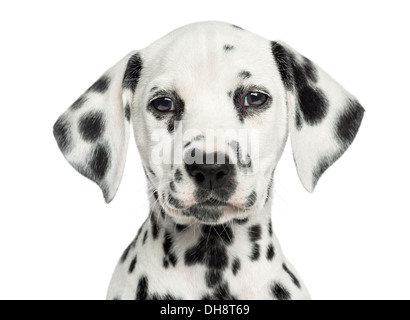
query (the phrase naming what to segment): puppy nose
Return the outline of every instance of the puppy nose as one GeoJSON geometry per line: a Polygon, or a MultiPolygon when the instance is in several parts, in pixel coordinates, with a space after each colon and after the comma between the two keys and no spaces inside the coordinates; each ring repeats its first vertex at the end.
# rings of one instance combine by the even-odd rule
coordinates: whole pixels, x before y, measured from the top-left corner
{"type": "Polygon", "coordinates": [[[219,189],[227,185],[234,172],[232,164],[229,164],[229,160],[226,156],[216,153],[212,154],[207,154],[203,156],[203,161],[201,165],[195,162],[191,164],[186,164],[186,169],[188,173],[193,179],[198,187],[208,190],[214,190],[219,189]],[[219,154],[219,159],[224,159],[224,164],[218,164],[217,159],[219,154]],[[215,161],[209,161],[207,163],[206,159],[212,159],[215,161]]]}

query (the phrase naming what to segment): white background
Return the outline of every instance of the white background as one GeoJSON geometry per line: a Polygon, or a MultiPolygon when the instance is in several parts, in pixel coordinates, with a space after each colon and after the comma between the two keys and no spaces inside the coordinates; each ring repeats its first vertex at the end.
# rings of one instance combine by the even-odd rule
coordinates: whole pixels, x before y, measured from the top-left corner
{"type": "Polygon", "coordinates": [[[316,62],[349,90],[357,96],[367,111],[357,138],[350,149],[323,177],[314,194],[308,194],[298,181],[289,146],[277,170],[273,216],[275,229],[286,255],[298,270],[315,299],[409,299],[410,275],[409,135],[410,117],[409,89],[410,59],[408,1],[210,1],[39,1],[2,1],[0,5],[0,82],[1,109],[0,126],[1,155],[0,160],[0,299],[103,299],[117,260],[148,214],[144,177],[136,149],[131,141],[123,182],[116,198],[110,205],[106,205],[98,187],[74,171],[60,154],[52,134],[52,125],[60,114],[107,69],[131,50],[142,48],[175,28],[188,23],[205,20],[221,20],[236,24],[270,39],[282,39],[316,62]]]}

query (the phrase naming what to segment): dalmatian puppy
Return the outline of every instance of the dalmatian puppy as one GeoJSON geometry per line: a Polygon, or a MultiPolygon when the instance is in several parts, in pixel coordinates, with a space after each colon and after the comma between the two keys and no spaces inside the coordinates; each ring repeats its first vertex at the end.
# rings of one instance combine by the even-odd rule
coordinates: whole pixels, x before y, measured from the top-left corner
{"type": "Polygon", "coordinates": [[[219,22],[202,22],[179,28],[141,51],[131,52],[105,73],[61,115],[54,126],[54,135],[64,156],[75,169],[99,185],[108,204],[113,199],[121,181],[126,159],[131,123],[148,182],[150,205],[149,216],[119,260],[108,291],[108,299],[272,299],[276,300],[311,299],[307,288],[284,255],[272,229],[271,210],[274,173],[289,133],[298,176],[306,190],[312,192],[321,176],[346,150],[355,138],[365,111],[356,99],[317,65],[284,43],[265,39],[235,26],[219,22]]]}

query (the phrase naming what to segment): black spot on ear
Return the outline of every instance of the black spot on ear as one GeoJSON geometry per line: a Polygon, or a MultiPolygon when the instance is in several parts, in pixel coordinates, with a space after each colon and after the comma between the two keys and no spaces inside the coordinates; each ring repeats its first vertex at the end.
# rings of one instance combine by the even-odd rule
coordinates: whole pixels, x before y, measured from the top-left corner
{"type": "Polygon", "coordinates": [[[233,275],[235,275],[236,276],[239,271],[241,267],[241,263],[239,259],[237,258],[233,261],[232,265],[232,269],[233,275]]]}
{"type": "Polygon", "coordinates": [[[229,52],[235,49],[236,48],[232,45],[226,44],[223,48],[225,52],[229,52]]]}
{"type": "Polygon", "coordinates": [[[104,132],[105,128],[104,114],[100,111],[95,111],[87,114],[82,117],[79,122],[79,131],[83,139],[88,142],[94,142],[100,138],[104,132]]]}
{"type": "Polygon", "coordinates": [[[148,231],[145,231],[143,239],[143,244],[144,246],[148,237],[148,231]]]}
{"type": "Polygon", "coordinates": [[[174,176],[175,182],[180,183],[182,181],[183,177],[183,174],[182,173],[178,168],[175,172],[174,176]]]}
{"type": "Polygon", "coordinates": [[[272,244],[271,243],[268,247],[267,252],[267,260],[271,261],[274,258],[275,252],[274,248],[272,244]]]}
{"type": "Polygon", "coordinates": [[[365,110],[364,109],[357,100],[349,100],[348,104],[343,112],[339,117],[336,124],[336,135],[338,139],[345,149],[351,144],[355,137],[361,124],[364,114],[365,110]]]}
{"type": "Polygon", "coordinates": [[[239,73],[239,77],[243,79],[244,80],[245,80],[251,77],[252,76],[250,72],[248,71],[242,71],[239,73]]]}
{"type": "Polygon", "coordinates": [[[257,200],[257,195],[256,191],[252,191],[252,192],[247,198],[245,203],[245,207],[248,208],[253,207],[257,200]]]}
{"type": "Polygon", "coordinates": [[[98,144],[94,150],[92,152],[89,158],[90,160],[89,164],[91,171],[91,179],[98,182],[102,180],[105,176],[110,166],[110,154],[109,149],[105,146],[101,144],[98,144]]]}
{"type": "Polygon", "coordinates": [[[260,245],[256,243],[254,243],[251,255],[250,254],[250,259],[253,261],[257,261],[260,257],[260,245]]]}
{"type": "Polygon", "coordinates": [[[291,298],[291,296],[289,292],[282,284],[278,283],[274,283],[271,288],[271,292],[274,298],[278,300],[290,300],[291,298]]]}
{"type": "Polygon", "coordinates": [[[295,285],[297,287],[300,289],[301,287],[300,283],[298,279],[296,277],[288,268],[284,262],[283,265],[282,265],[285,272],[289,275],[292,280],[292,281],[295,285]]]}
{"type": "Polygon", "coordinates": [[[297,94],[299,98],[299,107],[303,114],[305,120],[309,125],[313,126],[319,124],[325,117],[328,111],[329,102],[325,95],[321,89],[308,86],[304,86],[302,87],[298,87],[297,94]]]}
{"type": "Polygon", "coordinates": [[[148,298],[148,280],[146,276],[141,276],[143,277],[140,277],[137,288],[136,296],[136,300],[147,300],[148,298]]]}
{"type": "Polygon", "coordinates": [[[316,185],[318,181],[322,175],[334,162],[338,160],[343,153],[344,150],[342,150],[331,156],[325,156],[321,158],[318,162],[316,166],[313,170],[313,185],[316,185]]]}
{"type": "Polygon", "coordinates": [[[143,65],[142,60],[139,54],[140,53],[136,53],[128,61],[124,76],[123,83],[122,85],[123,89],[129,89],[134,93],[137,85],[139,81],[140,75],[143,65]]]}
{"type": "Polygon", "coordinates": [[[244,30],[244,29],[236,25],[233,25],[232,23],[232,27],[233,27],[240,30],[244,30]]]}
{"type": "Polygon", "coordinates": [[[125,112],[125,118],[128,120],[126,121],[130,121],[130,116],[131,114],[130,107],[129,103],[127,103],[124,110],[125,112]]]}
{"type": "Polygon", "coordinates": [[[103,94],[104,93],[108,90],[110,83],[110,78],[106,76],[103,76],[95,82],[87,91],[88,92],[95,92],[103,94]]]}
{"type": "Polygon", "coordinates": [[[297,129],[298,130],[300,131],[301,130],[303,126],[300,112],[297,108],[296,110],[295,119],[295,125],[297,129]]]}
{"type": "Polygon", "coordinates": [[[254,225],[249,228],[249,237],[251,242],[255,242],[261,239],[262,233],[262,229],[261,225],[257,224],[259,225],[254,225]]]}
{"type": "Polygon", "coordinates": [[[287,49],[277,42],[273,41],[271,44],[271,49],[280,73],[281,77],[286,89],[293,92],[294,85],[294,81],[290,59],[290,55],[287,49]]]}
{"type": "Polygon", "coordinates": [[[131,262],[129,267],[129,271],[130,275],[134,270],[137,262],[137,255],[131,262]]]}
{"type": "Polygon", "coordinates": [[[81,108],[87,100],[87,97],[83,95],[79,97],[70,107],[70,109],[74,111],[75,110],[77,110],[81,108]]]}
{"type": "Polygon", "coordinates": [[[62,153],[66,153],[70,151],[72,147],[71,130],[69,122],[64,118],[66,117],[61,116],[54,125],[53,129],[53,133],[58,145],[58,146],[62,153]]]}
{"type": "Polygon", "coordinates": [[[304,63],[303,61],[303,66],[306,77],[310,80],[316,83],[318,81],[317,70],[317,69],[312,61],[305,57],[303,57],[304,63]]]}

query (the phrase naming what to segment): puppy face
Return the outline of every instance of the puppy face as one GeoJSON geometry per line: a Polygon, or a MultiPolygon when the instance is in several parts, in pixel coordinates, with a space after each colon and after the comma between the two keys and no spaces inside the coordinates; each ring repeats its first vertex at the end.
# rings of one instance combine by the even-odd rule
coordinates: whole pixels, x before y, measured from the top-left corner
{"type": "Polygon", "coordinates": [[[114,198],[122,177],[128,144],[129,124],[133,125],[135,138],[149,183],[150,192],[168,215],[180,223],[200,222],[210,224],[218,224],[255,214],[268,204],[273,181],[273,174],[290,132],[294,160],[300,180],[307,191],[313,191],[320,177],[345,151],[353,141],[360,126],[364,110],[355,98],[318,66],[285,44],[269,41],[232,25],[218,22],[203,22],[180,28],[140,51],[133,51],[105,73],[60,117],[54,126],[54,134],[61,151],[73,167],[100,186],[108,203],[114,198]]]}
{"type": "Polygon", "coordinates": [[[188,222],[194,219],[207,223],[219,223],[234,219],[242,219],[264,206],[269,193],[273,171],[282,152],[287,135],[287,112],[284,87],[270,50],[270,42],[244,31],[239,32],[229,25],[211,28],[197,25],[188,33],[178,30],[139,53],[143,66],[131,113],[135,136],[152,191],[157,193],[159,202],[168,214],[182,222],[188,222]]]}

